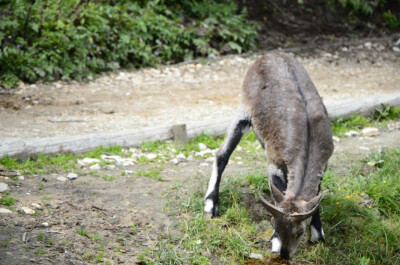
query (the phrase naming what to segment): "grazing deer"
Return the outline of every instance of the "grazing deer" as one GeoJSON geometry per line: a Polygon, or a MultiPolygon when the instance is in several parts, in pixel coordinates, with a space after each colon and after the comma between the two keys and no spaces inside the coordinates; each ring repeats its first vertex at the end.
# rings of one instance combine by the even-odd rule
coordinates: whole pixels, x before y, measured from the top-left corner
{"type": "Polygon", "coordinates": [[[275,200],[275,204],[268,201],[259,194],[262,203],[273,216],[271,222],[275,230],[271,239],[273,252],[279,253],[284,259],[294,255],[300,242],[304,236],[306,225],[310,223],[311,241],[316,242],[325,240],[319,213],[319,205],[322,198],[320,191],[320,184],[329,159],[333,152],[332,134],[327,112],[323,102],[309,76],[302,66],[292,55],[279,52],[274,52],[266,55],[257,60],[249,69],[244,80],[242,95],[242,101],[229,127],[226,138],[217,153],[205,198],[205,213],[215,218],[218,214],[218,203],[219,187],[222,174],[231,154],[244,134],[252,127],[262,147],[267,149],[269,184],[270,189],[275,200]]]}

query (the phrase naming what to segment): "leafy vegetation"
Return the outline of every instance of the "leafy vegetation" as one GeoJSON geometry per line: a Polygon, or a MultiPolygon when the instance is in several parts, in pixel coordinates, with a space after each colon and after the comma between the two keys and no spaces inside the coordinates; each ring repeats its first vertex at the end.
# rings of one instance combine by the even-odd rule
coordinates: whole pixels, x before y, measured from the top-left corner
{"type": "Polygon", "coordinates": [[[104,71],[115,70],[124,67],[139,67],[150,66],[161,63],[174,63],[202,55],[247,51],[255,48],[256,24],[245,19],[246,10],[238,12],[235,2],[230,0],[198,1],[187,0],[173,1],[165,0],[125,1],[88,1],[78,0],[50,1],[10,0],[0,2],[0,14],[2,18],[0,22],[0,86],[7,88],[13,87],[20,81],[31,83],[38,80],[79,79],[104,71]]]}

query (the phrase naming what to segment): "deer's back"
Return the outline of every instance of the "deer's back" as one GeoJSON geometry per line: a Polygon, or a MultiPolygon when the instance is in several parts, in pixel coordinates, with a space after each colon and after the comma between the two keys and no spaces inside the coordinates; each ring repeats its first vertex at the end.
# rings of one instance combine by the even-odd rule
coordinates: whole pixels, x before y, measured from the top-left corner
{"type": "Polygon", "coordinates": [[[292,167],[295,172],[303,171],[302,178],[317,168],[319,164],[327,162],[333,150],[332,138],[330,124],[325,107],[314,85],[304,68],[291,55],[283,53],[270,53],[257,60],[247,72],[243,87],[243,98],[244,104],[252,117],[252,123],[257,133],[267,145],[268,158],[275,164],[284,164],[292,167]]]}

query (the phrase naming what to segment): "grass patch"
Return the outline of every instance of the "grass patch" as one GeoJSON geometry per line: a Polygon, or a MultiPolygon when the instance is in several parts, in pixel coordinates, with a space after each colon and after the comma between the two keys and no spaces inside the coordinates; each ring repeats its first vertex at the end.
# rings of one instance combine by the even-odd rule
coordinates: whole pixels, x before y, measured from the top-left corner
{"type": "Polygon", "coordinates": [[[333,121],[331,125],[332,127],[332,131],[333,135],[341,137],[345,136],[345,133],[351,130],[353,130],[359,132],[361,128],[370,126],[374,126],[373,122],[371,118],[358,115],[353,115],[348,119],[344,119],[340,118],[333,121]]]}
{"type": "MultiPolygon", "coordinates": [[[[298,254],[292,259],[295,264],[337,264],[338,260],[342,264],[400,264],[400,225],[400,149],[393,149],[377,153],[373,153],[363,159],[343,176],[338,176],[334,171],[328,170],[324,177],[322,187],[329,190],[329,194],[323,199],[321,206],[321,214],[326,237],[326,243],[313,245],[304,240],[300,245],[298,254]]],[[[146,264],[243,264],[252,252],[271,256],[270,244],[259,244],[259,238],[268,238],[272,233],[272,229],[268,224],[268,218],[253,219],[251,209],[245,201],[250,200],[257,200],[255,195],[257,187],[261,186],[263,190],[268,190],[267,175],[256,173],[246,175],[226,176],[222,180],[220,193],[219,218],[206,220],[203,215],[204,192],[202,188],[194,191],[189,197],[174,193],[170,193],[171,204],[179,204],[170,207],[178,209],[176,214],[180,220],[181,236],[175,237],[167,234],[160,238],[156,247],[143,253],[139,258],[146,264]]]]}
{"type": "Polygon", "coordinates": [[[80,169],[76,166],[77,157],[71,154],[47,155],[40,154],[35,158],[30,158],[20,162],[15,158],[13,158],[6,156],[0,159],[0,164],[4,166],[6,169],[19,170],[23,174],[40,174],[53,173],[79,171],[80,169]]]}
{"type": "Polygon", "coordinates": [[[87,153],[84,157],[92,158],[101,159],[101,155],[105,153],[109,153],[121,156],[125,156],[126,153],[122,150],[124,150],[121,146],[115,145],[114,145],[106,147],[100,146],[96,148],[92,151],[87,153]]]}
{"type": "Polygon", "coordinates": [[[103,176],[102,178],[106,181],[112,181],[117,177],[113,176],[103,176]]]}
{"type": "Polygon", "coordinates": [[[15,200],[15,198],[11,197],[7,197],[5,198],[1,198],[0,200],[0,204],[3,205],[8,206],[12,206],[14,204],[15,200]]]}
{"type": "Polygon", "coordinates": [[[398,119],[400,116],[400,108],[396,106],[391,106],[388,104],[382,104],[380,108],[378,108],[374,111],[370,117],[362,116],[354,114],[348,119],[339,118],[332,122],[331,127],[332,125],[332,131],[335,136],[343,137],[347,131],[353,130],[359,132],[362,128],[371,126],[382,127],[386,126],[389,121],[398,119]]]}
{"type": "Polygon", "coordinates": [[[165,181],[165,179],[160,176],[160,172],[157,169],[153,168],[146,171],[136,171],[136,175],[139,176],[140,176],[153,179],[160,181],[165,181]]]}
{"type": "Polygon", "coordinates": [[[88,237],[88,232],[87,231],[83,229],[79,229],[77,233],[82,236],[88,237]]]}

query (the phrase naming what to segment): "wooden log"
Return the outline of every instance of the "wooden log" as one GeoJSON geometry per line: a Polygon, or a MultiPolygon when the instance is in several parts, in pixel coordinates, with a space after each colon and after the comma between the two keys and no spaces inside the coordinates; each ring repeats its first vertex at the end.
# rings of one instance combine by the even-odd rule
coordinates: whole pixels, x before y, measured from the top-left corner
{"type": "MultiPolygon", "coordinates": [[[[0,139],[0,158],[6,155],[22,159],[28,157],[36,156],[41,153],[46,154],[53,154],[63,152],[81,153],[90,151],[99,146],[119,145],[123,147],[135,146],[139,146],[145,141],[165,140],[172,139],[172,133],[170,125],[162,127],[155,127],[114,133],[94,134],[65,137],[40,138],[30,139],[8,138],[0,139]]],[[[393,94],[371,99],[354,100],[334,105],[327,105],[329,116],[332,120],[340,117],[347,118],[354,114],[369,114],[377,108],[381,107],[381,104],[387,103],[393,106],[400,106],[400,93],[393,94]]],[[[187,123],[187,135],[188,139],[194,138],[205,132],[213,136],[221,136],[225,134],[231,119],[226,119],[187,123]]]]}

